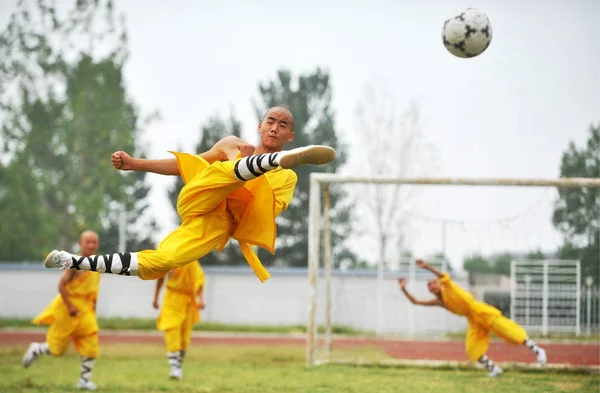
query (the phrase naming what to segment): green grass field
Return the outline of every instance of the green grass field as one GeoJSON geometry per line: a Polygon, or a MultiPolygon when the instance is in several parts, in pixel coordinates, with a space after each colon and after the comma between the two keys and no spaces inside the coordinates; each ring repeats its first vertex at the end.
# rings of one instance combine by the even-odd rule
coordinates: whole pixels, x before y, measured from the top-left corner
{"type": "MultiPolygon", "coordinates": [[[[361,393],[408,392],[480,393],[505,392],[513,393],[588,392],[597,393],[600,386],[600,375],[594,374],[547,370],[524,371],[508,370],[501,378],[489,379],[483,370],[465,369],[430,369],[422,367],[362,367],[339,365],[329,365],[307,370],[304,366],[304,353],[302,348],[292,347],[262,347],[254,346],[242,347],[222,346],[192,347],[184,364],[184,381],[171,381],[167,379],[168,369],[163,345],[103,345],[101,357],[97,361],[92,380],[96,382],[101,392],[146,393],[171,392],[190,393],[194,392],[243,393],[305,392],[316,393],[351,392],[361,393]]],[[[23,369],[20,364],[24,346],[0,347],[0,392],[9,393],[75,392],[79,369],[79,360],[71,350],[62,358],[42,357],[28,369],[23,369]]],[[[378,357],[376,350],[361,349],[362,355],[378,357]]],[[[347,353],[354,357],[358,353],[347,353]]]]}
{"type": "MultiPolygon", "coordinates": [[[[230,332],[279,333],[283,334],[304,333],[307,329],[302,325],[279,326],[265,325],[258,325],[226,324],[202,321],[204,322],[194,325],[194,331],[209,331],[230,332]]],[[[156,319],[134,318],[104,318],[100,317],[98,320],[100,330],[156,330],[156,319]]],[[[12,328],[35,327],[31,322],[31,318],[0,318],[0,328],[12,328]]],[[[336,334],[368,336],[373,334],[364,332],[345,326],[334,325],[332,328],[333,333],[336,334]]],[[[320,326],[319,331],[323,332],[324,328],[320,326]]]]}

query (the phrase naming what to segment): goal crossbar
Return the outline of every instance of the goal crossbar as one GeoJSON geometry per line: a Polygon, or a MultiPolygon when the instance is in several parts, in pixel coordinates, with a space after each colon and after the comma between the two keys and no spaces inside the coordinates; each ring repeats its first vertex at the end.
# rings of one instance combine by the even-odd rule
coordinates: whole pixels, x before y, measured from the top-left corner
{"type": "Polygon", "coordinates": [[[383,176],[360,176],[346,175],[331,173],[311,173],[311,179],[319,183],[361,183],[417,185],[454,185],[477,186],[508,186],[531,187],[583,188],[585,187],[600,188],[600,178],[570,178],[548,179],[492,178],[475,178],[429,177],[405,177],[383,176]]]}
{"type": "Polygon", "coordinates": [[[325,336],[326,352],[330,353],[332,344],[331,309],[331,272],[332,268],[331,239],[329,232],[329,184],[349,183],[360,184],[435,185],[470,186],[505,186],[530,187],[583,188],[600,188],[600,178],[568,178],[546,179],[508,178],[485,178],[415,177],[373,176],[360,176],[329,173],[310,173],[308,240],[308,277],[310,292],[309,308],[306,339],[306,365],[311,368],[315,363],[315,343],[317,332],[317,283],[320,261],[321,240],[319,234],[321,222],[323,222],[323,261],[325,278],[326,316],[325,336]],[[322,188],[323,194],[323,211],[321,211],[321,204],[320,192],[322,188]]]}

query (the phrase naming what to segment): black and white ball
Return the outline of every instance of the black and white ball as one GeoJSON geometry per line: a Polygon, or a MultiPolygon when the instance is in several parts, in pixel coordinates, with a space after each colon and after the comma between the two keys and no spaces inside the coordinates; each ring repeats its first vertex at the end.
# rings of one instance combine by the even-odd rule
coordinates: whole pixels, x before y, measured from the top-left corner
{"type": "Polygon", "coordinates": [[[449,52],[458,57],[465,58],[469,58],[477,56],[484,52],[490,44],[492,37],[492,29],[490,21],[486,14],[478,10],[470,8],[459,11],[444,22],[442,36],[444,45],[449,52]]]}

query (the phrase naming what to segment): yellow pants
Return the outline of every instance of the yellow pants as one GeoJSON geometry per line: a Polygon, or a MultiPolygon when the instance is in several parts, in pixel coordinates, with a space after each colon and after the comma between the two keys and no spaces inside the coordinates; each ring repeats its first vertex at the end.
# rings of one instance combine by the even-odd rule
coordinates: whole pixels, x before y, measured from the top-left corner
{"type": "Polygon", "coordinates": [[[493,316],[490,320],[477,322],[469,320],[469,326],[466,338],[466,352],[470,360],[474,362],[487,352],[489,345],[490,335],[490,331],[507,342],[513,344],[522,344],[526,341],[527,333],[523,328],[515,322],[503,316],[493,316]]]}
{"type": "Polygon", "coordinates": [[[175,352],[185,350],[190,346],[191,342],[191,336],[193,324],[192,318],[186,318],[180,325],[167,329],[164,331],[166,347],[168,352],[175,352]]]}
{"type": "Polygon", "coordinates": [[[234,173],[234,162],[227,161],[214,163],[205,167],[183,187],[178,197],[177,210],[179,215],[182,219],[182,224],[161,242],[156,250],[145,250],[138,253],[138,276],[145,280],[152,280],[162,277],[172,269],[197,260],[214,250],[224,247],[229,238],[232,227],[232,219],[230,214],[227,210],[226,198],[232,192],[246,184],[238,179],[234,173]]]}
{"type": "Polygon", "coordinates": [[[56,318],[49,328],[46,340],[48,344],[50,352],[55,356],[60,356],[65,352],[68,347],[70,339],[72,339],[77,353],[83,357],[96,358],[99,354],[99,350],[98,327],[95,314],[88,312],[76,317],[71,317],[68,315],[56,318]]]}

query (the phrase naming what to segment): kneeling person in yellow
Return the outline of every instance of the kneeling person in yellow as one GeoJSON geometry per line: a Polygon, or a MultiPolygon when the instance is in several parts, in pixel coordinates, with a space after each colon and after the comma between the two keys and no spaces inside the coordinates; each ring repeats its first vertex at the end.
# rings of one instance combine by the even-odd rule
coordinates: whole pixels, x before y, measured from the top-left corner
{"type": "Polygon", "coordinates": [[[168,362],[171,367],[169,377],[173,379],[181,379],[183,375],[182,364],[186,350],[190,345],[193,325],[200,320],[199,310],[204,308],[203,289],[205,281],[205,276],[200,264],[197,262],[188,264],[172,270],[164,277],[159,278],[156,282],[156,286],[153,303],[155,309],[159,308],[159,295],[166,276],[166,289],[157,323],[158,330],[163,331],[165,335],[168,362]]]}
{"type": "Polygon", "coordinates": [[[535,353],[537,357],[538,367],[546,364],[547,359],[545,350],[540,347],[528,337],[526,331],[515,322],[503,316],[498,309],[486,303],[475,300],[473,296],[451,280],[449,275],[441,272],[421,260],[417,260],[418,266],[428,270],[435,274],[438,278],[428,281],[428,290],[437,297],[426,301],[416,300],[406,289],[406,280],[402,278],[398,281],[404,293],[413,304],[428,306],[441,306],[455,314],[467,317],[469,325],[466,340],[466,352],[471,362],[477,361],[488,369],[490,378],[502,374],[502,369],[485,354],[489,348],[490,331],[510,344],[525,345],[535,353]]]}
{"type": "MultiPolygon", "coordinates": [[[[68,270],[63,273],[59,285],[59,293],[47,308],[32,321],[36,325],[50,325],[47,334],[46,342],[42,343],[32,342],[23,358],[23,367],[29,367],[39,355],[45,355],[62,356],[67,349],[71,339],[74,343],[76,352],[81,356],[81,371],[78,389],[96,390],[96,386],[90,379],[95,360],[99,353],[98,327],[95,310],[101,275],[97,273],[72,270],[68,270]]],[[[96,253],[99,246],[98,235],[92,231],[84,231],[81,235],[79,243],[82,255],[87,257],[96,253]]]]}
{"type": "Polygon", "coordinates": [[[124,152],[113,153],[112,165],[121,170],[145,171],[167,175],[180,175],[186,183],[178,197],[177,210],[182,222],[180,227],[170,234],[159,244],[158,249],[85,257],[55,250],[46,256],[45,267],[52,268],[87,270],[124,275],[132,275],[148,280],[160,278],[172,269],[196,261],[213,250],[222,250],[230,238],[238,240],[244,257],[262,282],[270,277],[251,247],[260,246],[274,254],[276,231],[275,219],[291,202],[297,179],[296,173],[289,169],[305,164],[321,165],[331,162],[335,157],[335,150],[326,146],[310,146],[282,151],[284,145],[294,139],[294,118],[286,107],[278,106],[269,109],[258,126],[261,142],[256,148],[236,137],[227,137],[216,143],[209,151],[196,156],[183,153],[173,153],[177,158],[161,160],[149,160],[133,158],[124,152]]]}

